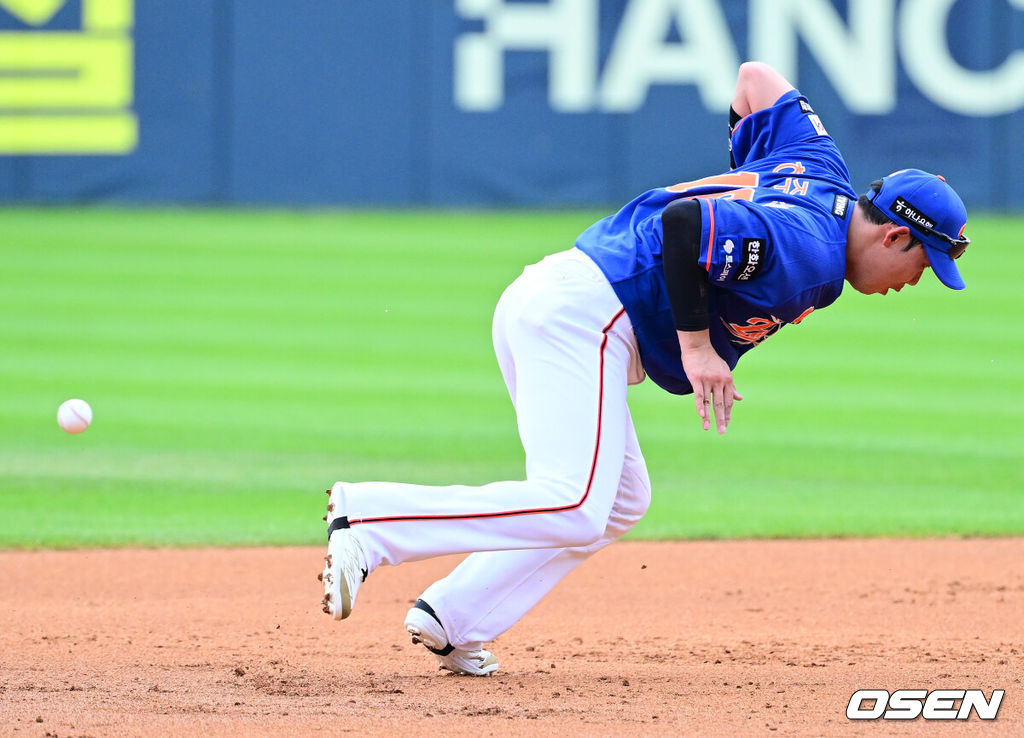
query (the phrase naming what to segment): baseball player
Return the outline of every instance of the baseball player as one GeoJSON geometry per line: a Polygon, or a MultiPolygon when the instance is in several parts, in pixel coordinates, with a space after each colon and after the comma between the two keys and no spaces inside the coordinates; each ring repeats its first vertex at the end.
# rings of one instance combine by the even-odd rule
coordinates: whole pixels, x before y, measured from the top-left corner
{"type": "Polygon", "coordinates": [[[797,324],[838,298],[846,280],[859,293],[884,293],[917,283],[926,267],[953,290],[965,287],[955,263],[967,246],[965,207],[943,178],[910,168],[883,177],[858,199],[839,151],[807,100],[780,75],[765,64],[747,63],[740,67],[730,121],[731,170],[723,174],[648,191],[582,233],[574,247],[526,268],[501,297],[494,315],[493,338],[499,364],[513,403],[526,456],[526,479],[473,486],[433,487],[381,482],[337,483],[329,492],[323,610],[337,619],[348,618],[363,580],[379,566],[449,554],[471,553],[456,569],[425,591],[405,618],[408,634],[438,656],[442,667],[460,674],[488,675],[499,665],[484,645],[513,625],[576,566],[629,530],[644,515],[650,500],[650,481],[627,405],[627,387],[647,376],[672,394],[692,394],[702,428],[726,432],[738,393],[731,373],[740,356],[788,324],[797,324]]]}

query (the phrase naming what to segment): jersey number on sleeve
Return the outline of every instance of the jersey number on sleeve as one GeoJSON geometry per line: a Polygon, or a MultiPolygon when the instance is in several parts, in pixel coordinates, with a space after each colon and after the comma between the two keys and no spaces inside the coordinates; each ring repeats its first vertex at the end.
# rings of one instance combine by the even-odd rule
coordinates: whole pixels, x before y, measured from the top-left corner
{"type": "Polygon", "coordinates": [[[706,199],[752,200],[759,180],[759,173],[741,171],[716,175],[693,181],[680,183],[667,187],[667,191],[684,193],[688,197],[706,199]]]}

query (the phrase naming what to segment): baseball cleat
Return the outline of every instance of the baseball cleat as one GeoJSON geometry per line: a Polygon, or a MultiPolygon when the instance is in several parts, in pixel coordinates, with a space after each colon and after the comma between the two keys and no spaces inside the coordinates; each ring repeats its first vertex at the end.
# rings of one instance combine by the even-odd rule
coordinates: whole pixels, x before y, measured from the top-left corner
{"type": "Polygon", "coordinates": [[[413,608],[409,611],[405,620],[406,629],[412,639],[412,644],[422,644],[438,658],[441,668],[460,675],[477,676],[487,676],[495,672],[499,665],[495,656],[485,649],[464,650],[452,646],[440,621],[428,603],[418,599],[413,608]]]}
{"type": "Polygon", "coordinates": [[[359,586],[366,578],[368,572],[362,550],[349,525],[345,510],[343,486],[338,482],[329,492],[328,517],[328,550],[323,571],[317,576],[324,586],[324,596],[321,602],[323,612],[338,620],[347,618],[351,613],[359,586]]]}

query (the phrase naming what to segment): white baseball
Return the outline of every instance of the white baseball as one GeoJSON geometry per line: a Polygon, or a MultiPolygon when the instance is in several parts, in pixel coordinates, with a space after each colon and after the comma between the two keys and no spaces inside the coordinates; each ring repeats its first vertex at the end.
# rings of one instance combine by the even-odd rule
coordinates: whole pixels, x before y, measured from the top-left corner
{"type": "Polygon", "coordinates": [[[57,415],[58,424],[67,432],[74,434],[84,431],[90,424],[92,420],[92,410],[89,404],[84,400],[75,398],[66,401],[60,405],[57,415]]]}

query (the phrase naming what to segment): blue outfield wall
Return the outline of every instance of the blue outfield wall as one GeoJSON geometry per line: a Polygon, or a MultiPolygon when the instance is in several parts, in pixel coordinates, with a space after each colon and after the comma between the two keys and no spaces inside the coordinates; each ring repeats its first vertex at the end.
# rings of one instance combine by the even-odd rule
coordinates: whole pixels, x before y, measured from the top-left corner
{"type": "Polygon", "coordinates": [[[1024,199],[1024,102],[1024,0],[301,0],[289,3],[181,0],[0,0],[0,201],[57,202],[441,206],[567,206],[616,204],[644,190],[722,171],[728,167],[725,126],[738,63],[751,57],[773,63],[806,93],[847,158],[857,188],[894,169],[913,165],[943,174],[974,208],[1021,210],[1024,199]]]}

